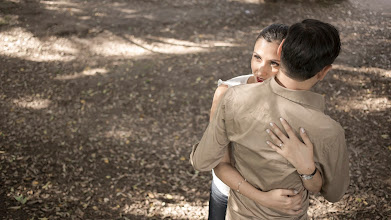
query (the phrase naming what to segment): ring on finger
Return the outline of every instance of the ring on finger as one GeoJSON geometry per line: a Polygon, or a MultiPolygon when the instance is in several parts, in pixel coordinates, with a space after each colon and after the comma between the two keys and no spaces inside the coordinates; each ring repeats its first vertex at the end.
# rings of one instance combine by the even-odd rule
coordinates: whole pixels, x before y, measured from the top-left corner
{"type": "Polygon", "coordinates": [[[283,147],[283,143],[281,142],[279,145],[280,148],[283,147]]]}

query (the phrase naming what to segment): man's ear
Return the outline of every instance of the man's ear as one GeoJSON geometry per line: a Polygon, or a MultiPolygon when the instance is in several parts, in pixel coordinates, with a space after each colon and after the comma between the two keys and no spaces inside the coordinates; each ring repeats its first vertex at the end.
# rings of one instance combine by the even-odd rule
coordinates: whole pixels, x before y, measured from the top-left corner
{"type": "Polygon", "coordinates": [[[332,65],[328,65],[324,67],[317,75],[317,77],[319,81],[324,79],[324,78],[327,74],[332,68],[332,65]]]}
{"type": "Polygon", "coordinates": [[[278,57],[281,58],[282,48],[283,42],[284,44],[285,39],[283,39],[278,48],[277,53],[278,57]]]}

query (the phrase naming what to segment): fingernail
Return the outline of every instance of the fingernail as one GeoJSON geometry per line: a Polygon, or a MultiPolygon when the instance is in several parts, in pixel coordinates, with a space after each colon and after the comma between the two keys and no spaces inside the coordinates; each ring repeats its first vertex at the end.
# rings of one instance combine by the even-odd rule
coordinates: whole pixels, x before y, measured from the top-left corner
{"type": "Polygon", "coordinates": [[[268,144],[270,144],[270,142],[268,141],[265,142],[268,144]]]}
{"type": "Polygon", "coordinates": [[[269,133],[270,133],[270,129],[267,129],[266,132],[269,133]]]}
{"type": "Polygon", "coordinates": [[[302,133],[306,133],[305,132],[304,128],[302,128],[300,129],[302,133]]]}
{"type": "Polygon", "coordinates": [[[280,118],[280,121],[283,122],[285,120],[282,118],[280,118]]]}
{"type": "Polygon", "coordinates": [[[274,123],[270,122],[270,126],[273,126],[273,124],[274,123]]]}
{"type": "Polygon", "coordinates": [[[298,194],[298,191],[296,190],[293,191],[295,192],[293,193],[298,194]]]}

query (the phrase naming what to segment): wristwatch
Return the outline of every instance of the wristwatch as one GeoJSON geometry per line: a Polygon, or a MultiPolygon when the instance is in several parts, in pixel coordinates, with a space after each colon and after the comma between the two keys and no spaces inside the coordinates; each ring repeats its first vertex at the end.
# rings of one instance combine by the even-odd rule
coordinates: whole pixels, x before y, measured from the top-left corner
{"type": "Polygon", "coordinates": [[[299,174],[300,177],[305,180],[309,180],[313,178],[317,171],[317,170],[316,166],[315,169],[313,173],[309,175],[303,174],[299,174]]]}

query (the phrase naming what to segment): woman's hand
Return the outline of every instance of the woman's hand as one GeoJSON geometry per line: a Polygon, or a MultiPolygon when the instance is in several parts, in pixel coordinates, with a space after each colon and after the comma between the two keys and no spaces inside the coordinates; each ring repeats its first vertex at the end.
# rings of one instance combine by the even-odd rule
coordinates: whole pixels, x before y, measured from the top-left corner
{"type": "Polygon", "coordinates": [[[285,158],[295,167],[299,174],[305,174],[310,175],[315,169],[315,165],[313,155],[313,146],[304,129],[302,127],[299,133],[304,142],[304,143],[298,138],[296,136],[289,124],[284,119],[280,118],[282,124],[285,130],[288,135],[288,137],[282,132],[278,126],[273,123],[270,123],[272,130],[268,129],[266,131],[270,136],[273,141],[273,143],[267,140],[267,144],[274,149],[274,150],[285,158]]]}
{"type": "Polygon", "coordinates": [[[300,214],[303,210],[302,209],[303,198],[302,194],[303,192],[298,193],[298,192],[294,190],[282,189],[276,189],[266,192],[262,192],[263,194],[259,196],[258,203],[266,207],[275,209],[276,210],[283,212],[290,215],[296,215],[300,214]]]}

